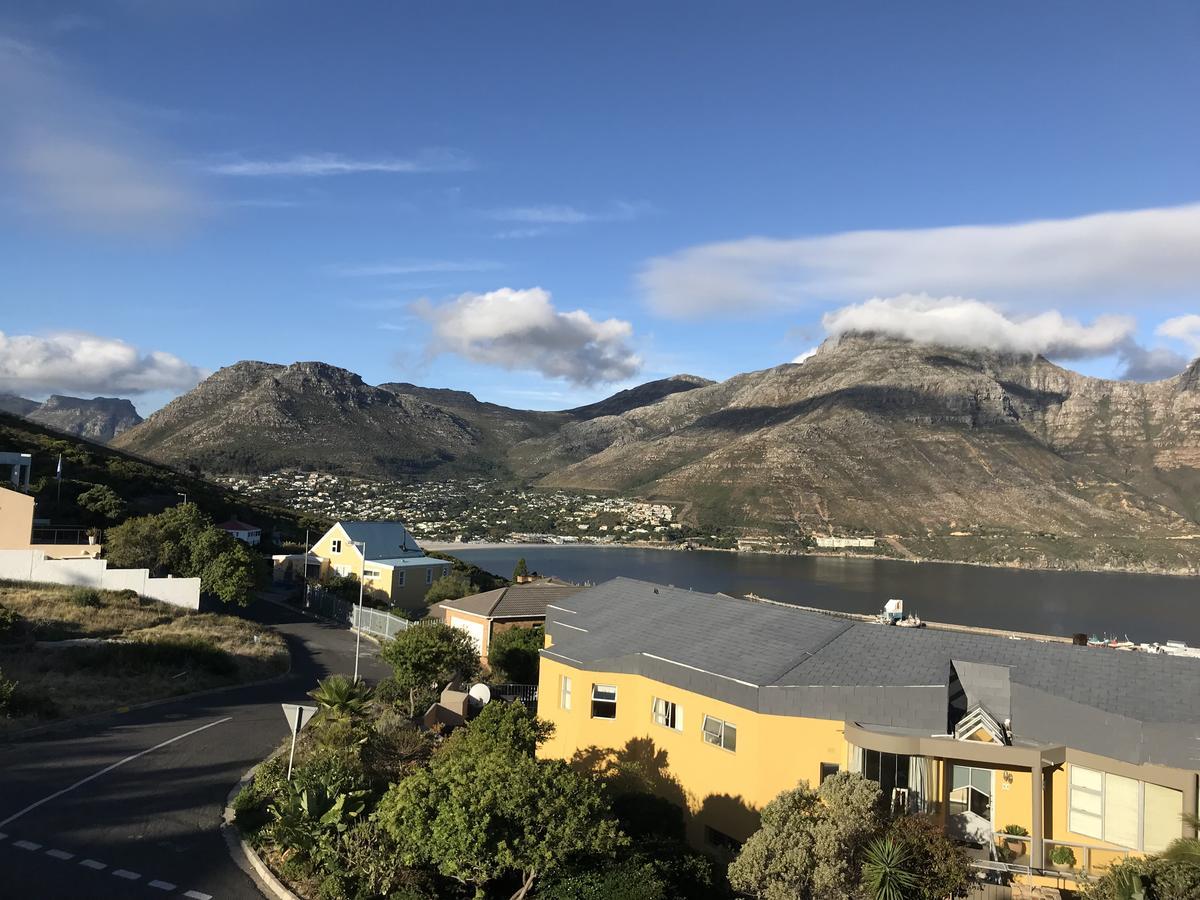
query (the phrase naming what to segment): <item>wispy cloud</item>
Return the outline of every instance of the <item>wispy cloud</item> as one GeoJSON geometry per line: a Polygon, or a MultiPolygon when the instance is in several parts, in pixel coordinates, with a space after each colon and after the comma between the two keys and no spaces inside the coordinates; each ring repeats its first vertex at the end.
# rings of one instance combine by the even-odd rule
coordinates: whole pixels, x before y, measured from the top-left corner
{"type": "Polygon", "coordinates": [[[475,168],[474,162],[466,155],[453,150],[427,150],[410,157],[355,158],[333,153],[304,154],[278,159],[229,159],[204,165],[205,170],[217,175],[255,177],[320,177],[374,173],[411,174],[466,171],[475,168]]]}
{"type": "Polygon", "coordinates": [[[484,293],[465,293],[444,303],[435,304],[425,299],[414,306],[415,311],[431,325],[432,336],[428,349],[429,356],[448,352],[472,361],[513,370],[531,371],[584,386],[614,382],[629,378],[640,370],[643,362],[630,345],[633,325],[620,319],[595,320],[584,310],[561,312],[552,303],[549,293],[540,288],[519,290],[504,288],[484,293]]]}
{"type": "Polygon", "coordinates": [[[39,47],[0,35],[0,171],[10,182],[9,189],[23,211],[57,217],[65,226],[106,232],[139,231],[159,234],[202,213],[205,206],[196,191],[146,136],[129,104],[99,94],[84,87],[78,75],[51,53],[39,47]]]}
{"type": "Polygon", "coordinates": [[[127,395],[166,390],[177,391],[193,388],[209,372],[190,364],[173,354],[160,351],[143,352],[122,340],[80,332],[62,332],[45,335],[10,335],[0,332],[0,390],[21,394],[43,395],[54,392],[127,395]]]}
{"type": "Polygon", "coordinates": [[[481,216],[492,221],[523,224],[530,227],[509,229],[498,232],[493,236],[502,239],[528,238],[544,235],[557,227],[562,228],[592,223],[630,221],[652,212],[654,208],[649,204],[618,201],[601,210],[586,210],[567,204],[549,204],[496,208],[479,211],[481,216]]]}
{"type": "Polygon", "coordinates": [[[402,276],[418,274],[482,272],[496,270],[503,267],[501,263],[487,260],[462,260],[411,259],[367,264],[342,264],[329,267],[328,271],[332,274],[347,277],[365,277],[402,276]]]}
{"type": "Polygon", "coordinates": [[[1081,300],[1144,301],[1192,292],[1200,281],[1200,204],[1102,213],[1071,218],[1010,224],[882,231],[859,231],[790,239],[755,237],[694,247],[646,262],[637,280],[652,309],[676,317],[741,314],[748,308],[791,308],[820,300],[849,299],[925,292],[935,296],[974,296],[1002,302],[1069,303],[1081,300]]]}
{"type": "Polygon", "coordinates": [[[1171,318],[1160,324],[1156,330],[1156,335],[1177,340],[1185,344],[1193,354],[1200,354],[1200,315],[1194,314],[1188,314],[1171,318]]]}

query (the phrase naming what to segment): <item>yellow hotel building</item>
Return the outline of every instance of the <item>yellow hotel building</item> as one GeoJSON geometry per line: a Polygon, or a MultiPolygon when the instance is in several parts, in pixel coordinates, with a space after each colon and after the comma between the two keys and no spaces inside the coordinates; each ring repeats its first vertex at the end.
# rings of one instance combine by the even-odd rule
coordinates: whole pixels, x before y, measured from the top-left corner
{"type": "Polygon", "coordinates": [[[1154,853],[1185,833],[1182,813],[1196,813],[1200,755],[1200,662],[1195,660],[939,630],[886,627],[788,607],[619,578],[562,599],[548,607],[537,712],[556,727],[542,754],[589,763],[623,759],[649,775],[658,792],[685,806],[692,841],[726,849],[743,841],[757,828],[759,810],[781,792],[847,768],[876,780],[893,809],[934,815],[950,833],[973,846],[976,865],[1067,888],[1131,853],[1154,853]],[[1027,839],[1002,834],[1010,824],[1027,830],[1027,839]]]}

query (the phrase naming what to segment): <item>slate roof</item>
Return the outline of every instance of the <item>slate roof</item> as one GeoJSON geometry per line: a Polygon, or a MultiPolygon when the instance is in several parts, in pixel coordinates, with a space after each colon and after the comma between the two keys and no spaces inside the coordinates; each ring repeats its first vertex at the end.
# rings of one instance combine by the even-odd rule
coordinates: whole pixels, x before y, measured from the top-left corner
{"type": "Polygon", "coordinates": [[[1152,762],[1200,771],[1200,662],[1189,659],[932,629],[905,629],[862,623],[804,610],[618,578],[557,602],[546,618],[554,648],[542,652],[597,671],[635,672],[744,707],[775,714],[808,715],[885,726],[925,728],[930,735],[947,732],[952,682],[973,701],[1011,709],[992,712],[1011,716],[1016,735],[1134,762],[1152,762]]]}
{"type": "Polygon", "coordinates": [[[437,558],[420,555],[414,556],[398,557],[377,559],[373,557],[369,561],[382,565],[401,568],[405,567],[438,565],[451,566],[449,562],[437,558]]]}
{"type": "Polygon", "coordinates": [[[548,604],[556,604],[581,591],[583,587],[554,579],[547,578],[481,593],[454,600],[443,601],[435,605],[440,609],[451,609],[488,618],[541,618],[546,616],[548,604]]]}
{"type": "Polygon", "coordinates": [[[371,561],[381,561],[422,554],[421,548],[402,523],[394,522],[344,521],[338,523],[349,536],[351,540],[366,544],[367,559],[371,561]]]}
{"type": "Polygon", "coordinates": [[[236,519],[231,519],[214,526],[220,529],[228,531],[261,531],[260,527],[255,525],[249,524],[236,519]]]}

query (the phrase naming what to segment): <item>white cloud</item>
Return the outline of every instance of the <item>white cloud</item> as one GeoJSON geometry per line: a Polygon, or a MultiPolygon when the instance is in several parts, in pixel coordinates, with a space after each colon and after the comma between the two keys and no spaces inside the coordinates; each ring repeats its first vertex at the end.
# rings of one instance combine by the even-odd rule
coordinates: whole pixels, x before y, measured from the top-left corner
{"type": "Polygon", "coordinates": [[[21,210],[54,216],[70,227],[108,232],[139,231],[158,234],[199,214],[204,208],[192,188],[169,163],[166,154],[154,148],[138,128],[137,116],[129,105],[87,90],[57,58],[41,49],[0,35],[0,167],[21,210]]]}
{"type": "Polygon", "coordinates": [[[54,392],[89,394],[127,395],[166,390],[182,391],[193,387],[209,373],[172,354],[160,351],[143,353],[123,340],[80,332],[60,332],[42,336],[30,335],[10,335],[0,332],[0,390],[25,395],[42,395],[54,392]]]}
{"type": "Polygon", "coordinates": [[[1137,323],[1131,316],[1101,315],[1089,325],[1054,311],[1019,318],[1009,316],[995,307],[976,300],[959,297],[933,297],[923,294],[905,294],[896,297],[876,298],[826,313],[821,320],[826,330],[833,337],[849,333],[871,333],[918,342],[972,349],[1053,356],[1062,359],[1088,358],[1114,353],[1132,338],[1137,323]]]}
{"type": "Polygon", "coordinates": [[[403,276],[416,274],[482,272],[495,270],[502,267],[500,263],[486,260],[428,260],[410,259],[397,261],[366,264],[353,264],[332,266],[329,270],[332,274],[349,277],[403,276]]]}
{"type": "Polygon", "coordinates": [[[414,309],[432,328],[429,354],[452,353],[472,361],[513,370],[535,371],[549,377],[587,386],[626,379],[639,371],[643,362],[631,349],[632,325],[618,318],[598,321],[582,310],[559,312],[552,303],[549,293],[540,288],[521,290],[505,288],[485,293],[465,293],[440,305],[421,300],[414,309]]]}
{"type": "Polygon", "coordinates": [[[207,171],[219,175],[260,177],[317,177],[371,173],[409,174],[464,171],[474,168],[474,163],[464,155],[451,150],[428,150],[409,158],[394,158],[358,159],[330,153],[298,155],[283,159],[231,160],[206,166],[207,171]]]}
{"type": "Polygon", "coordinates": [[[1159,325],[1156,330],[1156,335],[1175,339],[1181,341],[1188,346],[1193,354],[1200,354],[1200,315],[1194,314],[1187,314],[1168,319],[1159,325]]]}
{"type": "Polygon", "coordinates": [[[654,210],[649,204],[619,201],[602,210],[590,211],[563,204],[550,204],[512,207],[484,210],[480,212],[483,217],[495,221],[517,223],[526,226],[499,231],[492,236],[498,239],[517,239],[537,237],[564,228],[591,223],[631,221],[654,210]]]}
{"type": "Polygon", "coordinates": [[[925,292],[934,295],[985,296],[998,301],[1066,302],[1078,299],[1144,301],[1193,291],[1200,278],[1200,204],[1102,213],[1072,218],[1012,224],[850,232],[792,239],[753,238],[698,246],[647,261],[637,279],[651,307],[663,314],[680,317],[741,313],[747,308],[791,307],[822,299],[925,292]]]}
{"type": "Polygon", "coordinates": [[[795,357],[792,361],[793,364],[802,364],[817,353],[820,347],[812,347],[795,357]]]}

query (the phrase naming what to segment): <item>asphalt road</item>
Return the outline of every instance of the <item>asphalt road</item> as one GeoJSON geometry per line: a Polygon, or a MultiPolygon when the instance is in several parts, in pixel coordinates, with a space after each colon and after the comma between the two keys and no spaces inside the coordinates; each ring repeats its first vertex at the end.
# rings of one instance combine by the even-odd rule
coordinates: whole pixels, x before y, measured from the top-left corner
{"type": "MultiPolygon", "coordinates": [[[[186,897],[196,900],[262,897],[253,880],[233,862],[219,829],[226,797],[243,773],[267,755],[288,733],[280,702],[308,702],[305,694],[327,673],[352,673],[356,635],[343,628],[322,624],[264,601],[257,601],[243,614],[276,628],[285,637],[292,655],[292,672],[285,681],[223,692],[74,724],[0,748],[0,898],[60,899],[186,897]]],[[[363,638],[361,673],[372,682],[388,674],[374,643],[363,638]]]]}

